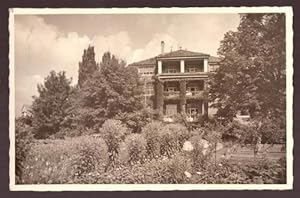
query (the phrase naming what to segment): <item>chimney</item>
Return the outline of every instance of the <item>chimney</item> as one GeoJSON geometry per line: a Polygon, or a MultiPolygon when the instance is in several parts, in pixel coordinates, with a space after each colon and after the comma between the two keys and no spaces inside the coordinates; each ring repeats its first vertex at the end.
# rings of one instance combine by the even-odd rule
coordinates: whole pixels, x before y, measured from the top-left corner
{"type": "Polygon", "coordinates": [[[161,41],[161,54],[164,54],[164,48],[165,44],[164,41],[161,41]]]}

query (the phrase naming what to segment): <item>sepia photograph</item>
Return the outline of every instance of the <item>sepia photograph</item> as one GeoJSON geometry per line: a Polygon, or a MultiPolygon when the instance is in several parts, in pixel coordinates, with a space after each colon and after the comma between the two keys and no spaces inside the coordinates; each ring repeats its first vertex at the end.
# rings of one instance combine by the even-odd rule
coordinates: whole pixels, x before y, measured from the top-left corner
{"type": "Polygon", "coordinates": [[[11,8],[9,18],[10,44],[9,56],[10,67],[10,190],[51,191],[76,190],[90,191],[105,190],[210,190],[268,189],[281,190],[292,189],[293,181],[293,78],[293,33],[292,24],[293,15],[291,7],[253,7],[217,8],[159,8],[45,9],[11,8]]]}

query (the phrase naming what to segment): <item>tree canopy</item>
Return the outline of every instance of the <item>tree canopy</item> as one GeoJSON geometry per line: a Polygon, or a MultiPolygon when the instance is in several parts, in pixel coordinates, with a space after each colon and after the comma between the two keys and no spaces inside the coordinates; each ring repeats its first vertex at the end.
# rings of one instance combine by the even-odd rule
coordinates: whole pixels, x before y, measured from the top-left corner
{"type": "Polygon", "coordinates": [[[243,14],[237,31],[228,31],[225,35],[218,50],[218,54],[222,59],[220,67],[215,74],[212,75],[209,81],[211,106],[218,109],[217,116],[231,118],[235,116],[238,111],[244,111],[249,113],[251,117],[264,116],[285,116],[285,30],[285,14],[243,14]]]}
{"type": "Polygon", "coordinates": [[[88,128],[97,128],[103,124],[105,120],[113,118],[117,115],[123,113],[130,113],[142,108],[141,98],[142,90],[142,85],[139,79],[137,69],[130,67],[126,67],[126,63],[122,60],[120,60],[109,52],[106,52],[103,56],[100,65],[100,69],[91,76],[80,90],[80,104],[79,113],[81,124],[88,128]]]}
{"type": "Polygon", "coordinates": [[[70,94],[72,93],[71,80],[66,78],[65,72],[61,72],[57,73],[55,71],[51,71],[49,75],[45,79],[43,84],[38,84],[38,90],[39,96],[34,97],[34,100],[32,106],[32,120],[33,132],[36,138],[45,138],[51,135],[56,133],[63,127],[68,113],[67,110],[71,105],[69,99],[70,94]]]}
{"type": "Polygon", "coordinates": [[[99,68],[99,67],[95,60],[95,56],[94,47],[90,46],[88,48],[84,50],[84,52],[82,56],[82,60],[83,61],[79,62],[78,81],[78,86],[81,87],[83,86],[84,82],[92,76],[94,72],[98,70],[99,68]]]}

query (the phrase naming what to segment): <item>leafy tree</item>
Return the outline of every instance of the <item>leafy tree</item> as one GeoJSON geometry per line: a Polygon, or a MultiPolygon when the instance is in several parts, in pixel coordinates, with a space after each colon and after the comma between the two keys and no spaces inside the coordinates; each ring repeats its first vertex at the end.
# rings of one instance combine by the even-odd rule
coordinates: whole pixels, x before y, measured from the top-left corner
{"type": "Polygon", "coordinates": [[[95,60],[95,56],[94,47],[90,46],[88,48],[84,50],[84,53],[82,57],[82,62],[79,62],[78,82],[78,86],[81,87],[83,86],[84,82],[92,76],[94,72],[98,70],[99,68],[95,60]]]}
{"type": "Polygon", "coordinates": [[[45,77],[44,84],[40,84],[37,86],[39,95],[38,97],[34,96],[34,100],[32,106],[32,123],[34,135],[37,138],[46,138],[53,134],[57,133],[62,127],[66,127],[65,124],[65,120],[68,115],[67,109],[70,107],[69,95],[72,93],[71,80],[66,78],[65,72],[61,72],[57,73],[55,71],[51,71],[49,76],[45,77]]]}
{"type": "Polygon", "coordinates": [[[101,64],[100,65],[100,70],[95,72],[86,82],[80,91],[80,105],[78,114],[82,125],[86,128],[90,129],[92,128],[96,130],[103,124],[105,120],[114,118],[116,115],[126,113],[132,113],[138,110],[142,109],[141,95],[142,93],[142,84],[139,79],[138,73],[136,68],[126,67],[126,63],[108,52],[103,55],[101,64]]]}
{"type": "Polygon", "coordinates": [[[246,14],[241,16],[241,21],[237,31],[230,31],[226,33],[218,51],[219,56],[222,58],[221,65],[216,74],[212,75],[209,85],[210,87],[210,99],[213,107],[218,109],[217,115],[221,117],[230,119],[236,115],[237,111],[244,111],[249,113],[251,117],[266,116],[281,117],[285,115],[285,14],[246,14]]]}

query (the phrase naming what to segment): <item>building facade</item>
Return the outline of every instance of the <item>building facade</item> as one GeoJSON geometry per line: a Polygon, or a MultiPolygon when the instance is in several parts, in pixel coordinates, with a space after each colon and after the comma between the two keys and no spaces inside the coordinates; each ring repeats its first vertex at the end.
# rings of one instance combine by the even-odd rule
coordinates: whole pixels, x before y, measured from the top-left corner
{"type": "Polygon", "coordinates": [[[144,96],[145,104],[150,106],[155,109],[163,120],[167,122],[172,122],[174,117],[179,113],[184,113],[187,117],[188,121],[194,122],[198,121],[201,116],[208,116],[209,112],[208,102],[207,83],[209,72],[214,72],[219,66],[219,59],[208,54],[197,52],[193,52],[181,49],[167,53],[164,53],[164,43],[162,40],[161,45],[161,54],[155,57],[131,64],[130,65],[138,68],[138,71],[144,83],[144,96]]]}

